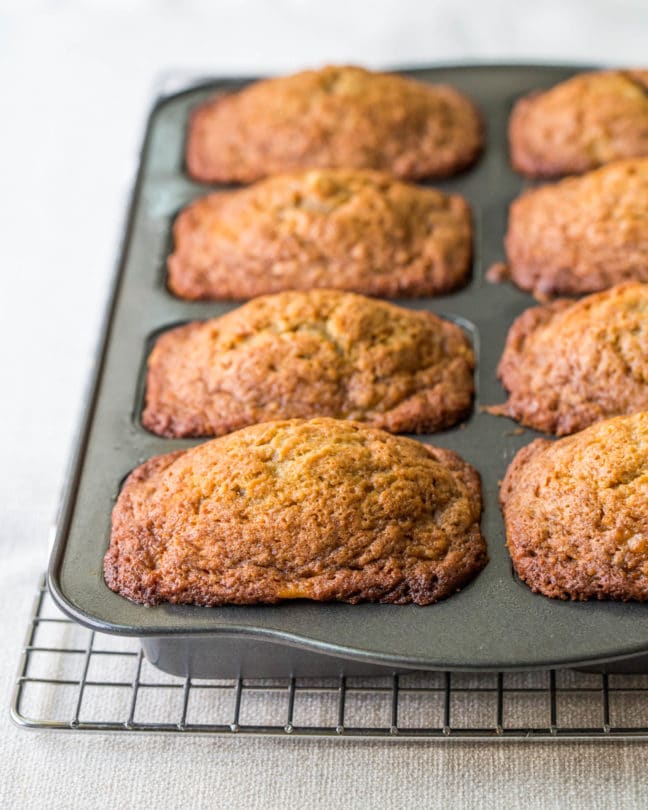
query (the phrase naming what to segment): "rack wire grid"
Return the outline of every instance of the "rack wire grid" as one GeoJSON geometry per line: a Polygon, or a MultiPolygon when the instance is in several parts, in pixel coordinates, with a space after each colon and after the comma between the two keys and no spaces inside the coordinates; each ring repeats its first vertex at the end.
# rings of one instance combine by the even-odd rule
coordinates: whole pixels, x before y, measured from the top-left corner
{"type": "Polygon", "coordinates": [[[648,739],[648,675],[607,675],[554,670],[519,673],[468,674],[464,673],[414,673],[381,678],[313,678],[204,680],[174,677],[158,670],[145,659],[136,639],[95,633],[64,617],[52,601],[43,578],[40,582],[22,654],[11,707],[12,718],[19,726],[37,729],[134,733],[153,732],[212,735],[270,735],[291,738],[313,737],[442,740],[648,739]]]}

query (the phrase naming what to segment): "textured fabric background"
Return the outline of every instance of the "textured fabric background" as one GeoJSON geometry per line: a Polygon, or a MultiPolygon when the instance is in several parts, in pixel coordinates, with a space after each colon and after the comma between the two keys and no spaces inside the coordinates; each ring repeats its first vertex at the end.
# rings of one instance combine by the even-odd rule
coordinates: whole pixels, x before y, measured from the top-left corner
{"type": "Polygon", "coordinates": [[[648,746],[620,744],[403,744],[234,739],[221,740],[59,735],[23,732],[11,726],[6,709],[36,579],[46,563],[48,528],[53,515],[95,345],[142,127],[155,77],[171,68],[199,74],[280,72],[329,61],[353,61],[375,66],[472,60],[578,61],[645,65],[648,61],[648,8],[644,0],[559,0],[477,3],[466,0],[421,3],[416,0],[378,0],[371,2],[288,0],[154,2],[150,0],[18,0],[0,3],[0,179],[2,282],[0,289],[0,410],[1,419],[0,622],[2,626],[0,668],[0,808],[171,807],[547,807],[646,807],[648,746]]]}

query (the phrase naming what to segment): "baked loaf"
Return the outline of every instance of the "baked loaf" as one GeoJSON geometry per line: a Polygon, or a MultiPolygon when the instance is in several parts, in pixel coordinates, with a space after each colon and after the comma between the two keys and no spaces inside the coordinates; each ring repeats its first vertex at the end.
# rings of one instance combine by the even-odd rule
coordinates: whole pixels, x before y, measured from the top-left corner
{"type": "Polygon", "coordinates": [[[384,173],[347,170],[318,170],[274,177],[247,189],[215,193],[194,202],[179,215],[174,226],[175,251],[168,259],[168,285],[175,295],[188,299],[241,299],[288,289],[331,287],[387,297],[402,295],[432,295],[448,292],[464,284],[469,277],[472,249],[472,227],[470,209],[462,197],[398,182],[384,173]]]}
{"type": "Polygon", "coordinates": [[[298,169],[334,167],[384,169],[401,178],[445,177],[472,165],[482,149],[483,131],[480,115],[470,100],[450,86],[427,84],[395,75],[371,72],[357,67],[329,66],[284,77],[256,82],[238,92],[219,95],[196,109],[190,122],[186,155],[188,170],[195,179],[205,182],[251,182],[270,175],[298,169]]]}
{"type": "Polygon", "coordinates": [[[617,162],[579,178],[572,178],[525,193],[513,202],[510,211],[506,248],[511,278],[521,288],[540,296],[584,294],[604,289],[626,280],[648,281],[648,158],[617,162]]]}
{"type": "Polygon", "coordinates": [[[274,603],[287,599],[334,600],[355,603],[362,601],[429,604],[458,590],[477,574],[487,561],[486,547],[479,528],[481,505],[479,474],[451,451],[438,449],[350,422],[323,418],[263,423],[189,449],[154,458],[137,468],[128,478],[114,507],[110,546],[105,558],[105,578],[109,588],[136,602],[152,605],[164,602],[203,605],[274,603]]]}
{"type": "Polygon", "coordinates": [[[640,413],[600,422],[573,436],[552,442],[540,438],[518,452],[507,472],[500,493],[506,527],[507,543],[517,575],[533,590],[550,597],[579,600],[592,599],[648,600],[648,412],[640,413]]]}
{"type": "Polygon", "coordinates": [[[584,172],[620,158],[648,156],[648,69],[607,71],[579,74],[545,92],[534,93],[521,99],[515,104],[509,123],[509,135],[512,164],[516,170],[530,177],[550,177],[584,172]]]}
{"type": "Polygon", "coordinates": [[[164,436],[219,436],[250,424],[281,418],[324,416],[355,419],[392,432],[429,432],[449,427],[468,413],[472,404],[474,356],[469,343],[461,328],[426,311],[413,311],[355,294],[326,290],[291,292],[258,298],[221,317],[204,322],[195,322],[167,331],[158,340],[149,359],[146,406],[142,418],[145,428],[164,436]]]}
{"type": "Polygon", "coordinates": [[[509,416],[532,428],[562,435],[580,430],[601,419],[648,409],[648,284],[627,283],[575,302],[563,300],[526,310],[512,325],[497,373],[510,393],[508,401],[503,405],[490,408],[490,412],[509,416]]]}

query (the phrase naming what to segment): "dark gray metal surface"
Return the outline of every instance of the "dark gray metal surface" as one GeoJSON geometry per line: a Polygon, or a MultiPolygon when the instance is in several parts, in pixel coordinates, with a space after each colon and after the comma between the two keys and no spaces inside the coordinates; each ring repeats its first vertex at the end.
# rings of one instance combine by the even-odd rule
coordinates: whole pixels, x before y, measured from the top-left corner
{"type": "MultiPolygon", "coordinates": [[[[216,82],[159,100],[151,115],[96,383],[58,528],[49,571],[49,585],[59,606],[75,619],[97,630],[143,637],[148,654],[165,669],[191,675],[197,660],[187,650],[211,649],[214,675],[225,652],[219,641],[229,637],[228,649],[246,649],[255,661],[249,674],[263,674],[265,663],[280,661],[293,674],[314,674],[304,658],[305,671],[301,673],[299,650],[333,656],[342,671],[348,661],[394,669],[501,670],[583,665],[648,652],[648,605],[561,602],[534,595],[513,576],[497,500],[498,482],[516,451],[538,435],[529,430],[518,431],[512,422],[480,413],[480,406],[500,402],[505,396],[494,374],[508,328],[515,317],[535,301],[508,284],[491,285],[483,277],[491,262],[503,259],[502,244],[508,204],[525,185],[509,168],[505,135],[508,115],[514,98],[533,89],[547,87],[573,74],[578,68],[472,66],[411,71],[419,80],[451,83],[471,96],[478,104],[487,123],[487,148],[479,164],[461,176],[434,186],[464,194],[473,207],[476,229],[473,279],[465,289],[451,296],[402,302],[405,306],[430,310],[457,319],[472,333],[478,360],[476,401],[472,416],[461,426],[420,440],[456,450],[481,472],[485,502],[482,528],[489,545],[490,563],[475,581],[458,594],[432,607],[290,603],[278,606],[207,608],[164,605],[154,608],[139,607],[109,591],[102,578],[102,557],[108,545],[111,509],[126,473],[150,456],[197,444],[195,440],[165,440],[147,433],[139,423],[146,351],[152,334],[173,323],[218,315],[232,308],[229,304],[181,302],[165,289],[165,264],[175,212],[208,189],[190,181],[183,171],[183,145],[189,110],[218,89],[240,86],[241,82],[216,82]],[[256,648],[255,639],[278,643],[256,648]]],[[[244,666],[233,657],[224,669],[244,666]]]]}
{"type": "Polygon", "coordinates": [[[392,742],[416,740],[443,743],[474,741],[647,740],[648,675],[583,674],[572,670],[490,673],[414,672],[377,677],[285,677],[200,679],[195,676],[173,677],[150,666],[135,638],[107,636],[81,627],[60,615],[41,581],[25,638],[11,702],[11,718],[24,729],[133,734],[159,733],[188,735],[265,736],[297,739],[308,737],[354,740],[374,738],[392,742]]]}

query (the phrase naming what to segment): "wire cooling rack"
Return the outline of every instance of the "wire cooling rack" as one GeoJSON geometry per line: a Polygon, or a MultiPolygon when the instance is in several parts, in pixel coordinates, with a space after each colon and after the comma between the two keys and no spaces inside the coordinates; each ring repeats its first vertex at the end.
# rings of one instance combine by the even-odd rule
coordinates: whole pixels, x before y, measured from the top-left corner
{"type": "Polygon", "coordinates": [[[201,680],[169,676],[148,664],[136,640],[95,633],[64,617],[52,602],[43,579],[39,586],[21,659],[11,707],[12,719],[23,728],[133,733],[152,732],[215,735],[269,735],[291,737],[384,738],[394,740],[429,739],[648,739],[648,675],[606,675],[559,671],[481,674],[418,673],[382,678],[201,680]]]}

